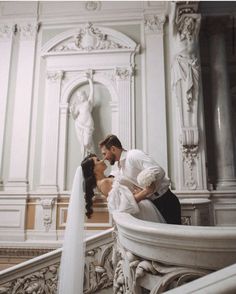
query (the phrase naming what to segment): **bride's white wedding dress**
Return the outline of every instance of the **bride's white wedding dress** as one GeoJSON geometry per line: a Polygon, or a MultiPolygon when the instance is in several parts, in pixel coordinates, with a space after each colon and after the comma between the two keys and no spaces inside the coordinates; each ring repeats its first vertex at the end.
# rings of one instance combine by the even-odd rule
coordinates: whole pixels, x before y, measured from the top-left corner
{"type": "MultiPolygon", "coordinates": [[[[58,294],[82,294],[83,292],[84,269],[85,259],[85,231],[84,226],[85,204],[83,186],[84,179],[83,178],[82,168],[78,167],[74,178],[68,211],[66,227],[61,260],[58,290],[58,294]]],[[[107,199],[108,203],[108,209],[110,213],[117,212],[124,212],[129,213],[138,218],[144,220],[156,222],[165,222],[159,211],[157,209],[150,200],[143,200],[137,203],[132,193],[133,185],[132,183],[123,178],[119,178],[114,180],[111,191],[110,191],[107,199]]]]}
{"type": "Polygon", "coordinates": [[[165,221],[161,214],[155,206],[150,200],[146,199],[141,201],[137,203],[132,192],[134,185],[125,178],[121,177],[114,180],[111,191],[109,192],[107,200],[108,204],[108,209],[110,213],[117,212],[124,212],[132,214],[135,217],[143,220],[155,222],[165,223],[165,221]]]}

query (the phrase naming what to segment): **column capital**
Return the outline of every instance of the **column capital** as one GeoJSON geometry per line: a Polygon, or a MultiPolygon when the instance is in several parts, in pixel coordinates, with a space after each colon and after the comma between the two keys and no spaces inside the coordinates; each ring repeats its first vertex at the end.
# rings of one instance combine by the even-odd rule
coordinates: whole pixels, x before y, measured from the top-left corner
{"type": "Polygon", "coordinates": [[[35,39],[39,28],[39,24],[35,22],[25,22],[17,24],[17,28],[20,34],[20,39],[24,41],[28,41],[33,40],[35,39]]]}
{"type": "Polygon", "coordinates": [[[64,71],[47,71],[47,76],[46,74],[47,79],[51,81],[52,82],[57,82],[62,80],[64,76],[64,71]]]}
{"type": "Polygon", "coordinates": [[[166,19],[165,15],[161,15],[149,14],[144,16],[144,20],[145,32],[147,33],[151,33],[162,34],[163,32],[163,30],[166,19]]]}
{"type": "Polygon", "coordinates": [[[116,68],[114,72],[114,74],[116,78],[116,79],[121,80],[127,80],[131,78],[134,74],[134,67],[125,67],[123,68],[116,68]]]}
{"type": "Polygon", "coordinates": [[[10,39],[14,33],[15,31],[16,26],[15,24],[1,23],[0,24],[0,41],[5,41],[10,39]]]}

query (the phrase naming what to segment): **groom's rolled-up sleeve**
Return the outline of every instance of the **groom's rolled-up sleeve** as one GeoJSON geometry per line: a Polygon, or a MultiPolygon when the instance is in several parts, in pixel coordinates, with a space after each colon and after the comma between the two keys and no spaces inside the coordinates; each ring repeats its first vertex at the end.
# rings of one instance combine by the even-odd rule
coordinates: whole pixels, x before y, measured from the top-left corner
{"type": "Polygon", "coordinates": [[[162,180],[165,176],[165,172],[162,167],[157,164],[153,159],[146,154],[140,150],[133,150],[135,151],[131,153],[128,158],[128,164],[133,167],[137,169],[142,171],[144,170],[148,170],[153,173],[154,173],[156,181],[155,180],[156,186],[156,190],[155,188],[156,192],[162,180]]]}

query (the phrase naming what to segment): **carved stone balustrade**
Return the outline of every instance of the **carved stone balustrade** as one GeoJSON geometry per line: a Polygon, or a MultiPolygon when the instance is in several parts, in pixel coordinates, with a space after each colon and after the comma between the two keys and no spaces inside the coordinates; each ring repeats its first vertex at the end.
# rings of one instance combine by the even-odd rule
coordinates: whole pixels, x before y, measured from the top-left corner
{"type": "Polygon", "coordinates": [[[236,264],[234,264],[230,266],[210,274],[199,279],[191,282],[187,284],[169,291],[165,292],[165,294],[188,294],[209,293],[219,294],[222,293],[232,294],[236,293],[236,282],[235,284],[236,276],[236,264]]]}
{"type": "MultiPolygon", "coordinates": [[[[0,272],[0,293],[10,294],[25,293],[42,293],[57,294],[57,286],[59,274],[60,261],[62,249],[60,248],[27,261],[7,269],[0,272]]],[[[112,253],[113,243],[114,245],[113,229],[109,229],[97,235],[86,238],[86,256],[85,260],[86,266],[85,265],[84,293],[89,294],[112,286],[113,280],[112,253]]]]}
{"type": "Polygon", "coordinates": [[[113,215],[117,228],[116,268],[114,276],[114,293],[120,293],[121,289],[125,293],[130,293],[141,294],[143,288],[150,290],[152,294],[160,293],[177,287],[230,265],[236,262],[236,232],[235,228],[229,227],[186,226],[184,225],[174,225],[155,223],[139,220],[126,213],[118,213],[113,215]]]}

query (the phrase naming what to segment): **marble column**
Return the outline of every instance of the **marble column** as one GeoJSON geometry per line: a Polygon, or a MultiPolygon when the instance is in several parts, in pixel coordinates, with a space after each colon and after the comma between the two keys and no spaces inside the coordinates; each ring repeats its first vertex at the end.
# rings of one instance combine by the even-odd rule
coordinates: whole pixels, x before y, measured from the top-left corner
{"type": "Polygon", "coordinates": [[[223,189],[231,189],[236,187],[235,166],[235,159],[234,144],[232,128],[232,112],[228,73],[227,62],[225,36],[225,30],[226,20],[221,18],[213,18],[208,23],[209,35],[210,63],[212,95],[213,114],[214,136],[216,174],[216,189],[222,190],[223,189]]]}

